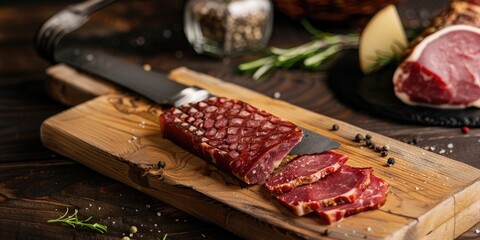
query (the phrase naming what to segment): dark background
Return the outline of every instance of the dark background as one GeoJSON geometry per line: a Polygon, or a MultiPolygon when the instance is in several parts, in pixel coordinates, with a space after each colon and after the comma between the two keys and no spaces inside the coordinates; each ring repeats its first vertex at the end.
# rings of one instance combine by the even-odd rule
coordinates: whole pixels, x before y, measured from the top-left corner
{"type": "MultiPolygon", "coordinates": [[[[134,237],[141,239],[161,239],[167,232],[169,239],[234,239],[233,235],[217,227],[199,220],[113,180],[107,178],[43,147],[39,137],[39,127],[44,119],[69,108],[48,97],[44,89],[45,71],[52,64],[37,56],[33,43],[34,33],[49,17],[74,1],[0,1],[0,231],[2,239],[120,239],[133,224],[140,230],[134,237]],[[79,209],[81,217],[93,216],[95,221],[108,225],[109,233],[101,235],[87,230],[47,223],[45,221],[62,215],[66,208],[79,209]]],[[[239,57],[220,59],[197,55],[191,48],[183,35],[182,26],[183,1],[120,1],[94,15],[84,27],[63,41],[62,45],[80,44],[101,48],[140,64],[148,63],[158,70],[166,72],[180,66],[185,66],[255,90],[270,96],[279,93],[281,99],[305,108],[426,149],[480,168],[480,129],[471,129],[467,135],[458,128],[433,127],[402,123],[371,115],[360,109],[355,109],[337,98],[326,83],[328,72],[311,72],[300,69],[281,70],[262,82],[257,82],[237,72],[236,67],[239,63],[257,58],[259,54],[250,54],[239,57]],[[144,38],[144,44],[138,44],[138,40],[144,38]]],[[[296,22],[276,13],[274,32],[268,45],[282,47],[294,46],[308,41],[311,36],[296,22]]],[[[465,239],[474,239],[480,236],[474,231],[480,228],[478,224],[460,238],[465,239]]],[[[358,30],[358,24],[347,24],[348,30],[358,30]]],[[[336,26],[341,32],[346,30],[344,25],[336,26]]]]}

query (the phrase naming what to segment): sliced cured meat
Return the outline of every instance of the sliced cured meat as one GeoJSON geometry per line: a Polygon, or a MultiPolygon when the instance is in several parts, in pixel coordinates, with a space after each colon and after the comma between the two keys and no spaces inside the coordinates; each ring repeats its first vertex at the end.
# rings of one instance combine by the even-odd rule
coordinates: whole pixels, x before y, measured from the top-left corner
{"type": "Polygon", "coordinates": [[[455,25],[445,28],[427,37],[415,48],[410,56],[399,66],[394,75],[394,80],[395,92],[398,98],[407,104],[416,105],[422,105],[447,108],[463,108],[471,106],[476,106],[480,107],[480,29],[475,27],[464,25],[455,25]]]}
{"type": "Polygon", "coordinates": [[[432,21],[432,25],[426,29],[420,36],[413,40],[406,52],[404,61],[397,69],[393,78],[395,95],[406,104],[443,108],[463,108],[471,106],[480,107],[480,72],[479,68],[480,62],[479,54],[480,44],[480,0],[452,0],[449,8],[442,13],[432,21]]]}
{"type": "Polygon", "coordinates": [[[339,204],[354,202],[362,193],[366,189],[370,182],[370,178],[372,170],[371,168],[355,168],[347,166],[343,166],[338,170],[317,181],[307,185],[299,186],[286,193],[276,195],[276,198],[283,204],[292,210],[296,215],[301,216],[321,208],[331,206],[335,206],[339,204]]]}
{"type": "Polygon", "coordinates": [[[300,185],[308,184],[316,181],[324,177],[328,174],[334,172],[344,165],[348,158],[346,155],[341,154],[331,151],[327,151],[322,153],[298,156],[289,163],[285,167],[268,179],[265,183],[266,188],[273,194],[278,194],[287,192],[300,185]]]}
{"type": "Polygon", "coordinates": [[[331,224],[340,220],[344,218],[364,211],[371,210],[379,208],[385,204],[388,192],[388,183],[382,179],[372,175],[370,180],[370,184],[356,201],[352,203],[343,204],[335,206],[323,208],[316,210],[316,214],[328,224],[331,224]]]}
{"type": "Polygon", "coordinates": [[[209,161],[224,171],[231,173],[248,184],[254,184],[266,179],[280,163],[288,153],[303,137],[302,130],[294,124],[243,102],[220,97],[213,97],[197,103],[186,104],[178,108],[172,108],[163,113],[160,118],[163,136],[169,139],[205,160],[209,161]]]}

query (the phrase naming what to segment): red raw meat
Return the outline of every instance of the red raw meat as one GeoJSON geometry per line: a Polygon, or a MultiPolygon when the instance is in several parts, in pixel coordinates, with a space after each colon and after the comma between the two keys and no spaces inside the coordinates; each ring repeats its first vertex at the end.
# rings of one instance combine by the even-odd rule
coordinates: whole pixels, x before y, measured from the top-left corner
{"type": "Polygon", "coordinates": [[[393,78],[393,82],[395,86],[395,95],[406,104],[443,108],[463,108],[471,106],[480,107],[480,12],[480,0],[451,0],[449,6],[433,20],[431,25],[412,41],[405,53],[406,58],[396,71],[393,78]]]}
{"type": "Polygon", "coordinates": [[[265,111],[256,108],[246,103],[221,97],[213,97],[197,103],[186,104],[178,108],[172,108],[163,113],[160,118],[163,136],[169,139],[200,157],[211,162],[224,171],[229,172],[248,184],[254,184],[265,180],[281,162],[282,160],[295,145],[300,142],[303,136],[303,131],[292,123],[279,118],[265,111]]]}
{"type": "Polygon", "coordinates": [[[399,66],[394,75],[394,80],[395,92],[398,98],[407,104],[416,105],[423,105],[444,108],[463,108],[471,106],[476,106],[480,107],[480,28],[464,25],[454,25],[445,28],[429,36],[416,46],[410,56],[399,66]]]}
{"type": "Polygon", "coordinates": [[[372,168],[354,168],[345,165],[338,170],[311,184],[299,186],[286,193],[275,196],[280,202],[292,210],[296,215],[301,216],[324,207],[333,206],[344,203],[350,203],[355,201],[362,193],[366,189],[370,182],[370,177],[372,172],[372,168]]]}
{"type": "Polygon", "coordinates": [[[388,192],[388,183],[382,179],[372,175],[371,177],[369,186],[355,202],[329,207],[319,209],[315,211],[317,215],[321,217],[327,224],[331,224],[349,216],[368,210],[378,209],[385,204],[388,192]]]}
{"type": "Polygon", "coordinates": [[[293,160],[286,166],[267,180],[265,185],[272,194],[278,194],[287,192],[298,186],[314,182],[326,176],[326,175],[336,171],[342,166],[343,166],[348,159],[346,155],[341,154],[330,151],[325,151],[327,152],[299,156],[293,160]]]}

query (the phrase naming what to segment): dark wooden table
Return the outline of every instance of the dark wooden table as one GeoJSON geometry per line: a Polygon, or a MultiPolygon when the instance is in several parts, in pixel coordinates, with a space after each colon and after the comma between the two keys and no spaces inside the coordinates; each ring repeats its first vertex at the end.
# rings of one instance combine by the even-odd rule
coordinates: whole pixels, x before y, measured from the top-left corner
{"type": "MultiPolygon", "coordinates": [[[[138,230],[133,239],[161,239],[167,234],[168,239],[234,239],[238,237],[209,223],[201,221],[125,185],[110,179],[43,147],[39,137],[39,127],[43,120],[68,108],[50,98],[44,91],[45,71],[51,64],[37,56],[32,43],[35,32],[48,17],[65,7],[68,2],[62,1],[14,1],[0,5],[0,217],[0,231],[2,239],[119,239],[128,234],[130,226],[136,226],[138,230]],[[58,218],[67,209],[79,209],[81,218],[92,216],[94,221],[107,225],[109,233],[101,234],[82,228],[76,229],[63,225],[47,223],[47,219],[58,218]]],[[[100,47],[141,64],[148,63],[158,70],[167,71],[180,66],[185,66],[255,90],[270,96],[279,95],[281,99],[325,115],[345,121],[399,140],[405,141],[476,167],[480,168],[480,129],[470,129],[469,133],[464,135],[459,128],[432,127],[400,123],[372,116],[359,109],[354,109],[337,99],[325,83],[326,73],[300,70],[279,71],[265,81],[257,82],[236,72],[236,64],[257,57],[253,55],[231,58],[218,59],[197,55],[189,46],[181,29],[183,1],[119,1],[91,18],[87,25],[65,40],[65,44],[81,44],[100,47]]],[[[278,15],[270,45],[281,46],[297,45],[308,40],[310,36],[296,23],[278,15]]],[[[460,239],[479,239],[479,223],[461,236],[460,239]]]]}

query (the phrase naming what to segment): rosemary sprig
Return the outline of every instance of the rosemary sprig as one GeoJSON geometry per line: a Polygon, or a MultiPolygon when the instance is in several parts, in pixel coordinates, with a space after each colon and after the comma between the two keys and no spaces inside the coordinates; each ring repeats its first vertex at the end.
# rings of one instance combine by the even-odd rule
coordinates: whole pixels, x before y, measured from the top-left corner
{"type": "Polygon", "coordinates": [[[63,215],[56,219],[53,219],[46,221],[52,223],[56,223],[56,222],[68,224],[74,228],[77,226],[86,227],[100,232],[103,233],[107,232],[107,226],[97,223],[88,223],[92,218],[93,217],[86,218],[88,219],[80,220],[78,218],[78,211],[79,210],[75,209],[75,212],[71,215],[67,217],[69,210],[67,207],[67,211],[63,215]]]}
{"type": "Polygon", "coordinates": [[[376,71],[393,62],[397,62],[401,60],[403,55],[403,52],[406,47],[407,46],[403,46],[400,42],[394,42],[391,47],[391,53],[384,52],[380,52],[380,51],[376,52],[376,56],[371,56],[375,61],[373,64],[368,67],[366,74],[371,74],[371,73],[376,71]]]}
{"type": "Polygon", "coordinates": [[[334,57],[338,53],[345,49],[358,47],[358,42],[359,36],[356,34],[335,34],[318,30],[305,20],[300,21],[305,28],[305,29],[313,35],[313,40],[299,46],[287,49],[283,49],[274,47],[270,48],[269,55],[260,59],[238,65],[238,69],[243,72],[253,73],[252,77],[256,80],[258,80],[266,76],[279,68],[288,69],[297,65],[301,65],[308,69],[315,70],[319,69],[321,65],[334,57]]]}

